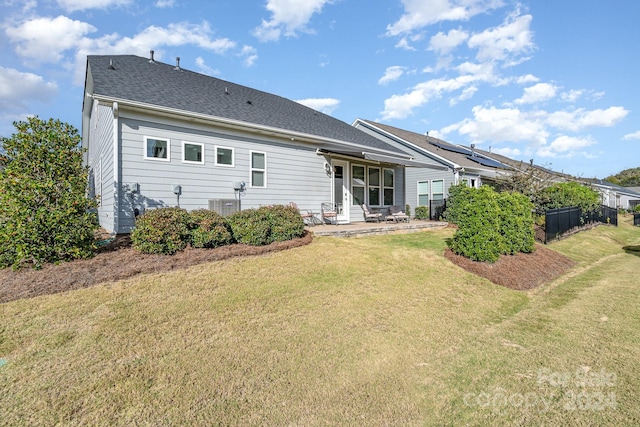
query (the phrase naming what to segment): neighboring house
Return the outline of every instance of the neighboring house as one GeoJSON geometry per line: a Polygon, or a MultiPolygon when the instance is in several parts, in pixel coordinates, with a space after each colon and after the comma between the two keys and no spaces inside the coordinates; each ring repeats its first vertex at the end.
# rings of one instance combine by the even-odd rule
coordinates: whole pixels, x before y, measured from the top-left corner
{"type": "Polygon", "coordinates": [[[638,204],[640,204],[640,192],[635,191],[628,187],[622,187],[612,183],[599,179],[584,179],[583,181],[598,191],[602,197],[602,204],[611,208],[632,209],[638,204]]]}
{"type": "Polygon", "coordinates": [[[484,183],[490,183],[510,172],[512,168],[508,165],[481,153],[473,147],[469,148],[458,145],[451,144],[440,139],[367,120],[357,119],[352,125],[413,156],[421,162],[431,164],[431,168],[419,167],[406,168],[405,181],[407,196],[407,202],[413,210],[418,206],[427,206],[447,198],[449,186],[463,182],[472,187],[478,187],[484,183]],[[442,168],[437,171],[436,166],[442,168]]]}
{"type": "Polygon", "coordinates": [[[405,204],[405,166],[432,167],[430,163],[422,163],[406,152],[334,118],[282,97],[183,69],[177,64],[171,65],[156,61],[152,58],[127,55],[87,56],[82,132],[85,162],[90,167],[91,189],[99,201],[98,213],[101,226],[110,232],[125,233],[131,231],[136,216],[151,208],[177,205],[187,209],[210,208],[226,213],[239,208],[254,208],[262,205],[296,203],[299,207],[318,213],[322,202],[332,202],[337,206],[339,222],[345,223],[364,220],[360,203],[365,202],[376,208],[405,204]]]}

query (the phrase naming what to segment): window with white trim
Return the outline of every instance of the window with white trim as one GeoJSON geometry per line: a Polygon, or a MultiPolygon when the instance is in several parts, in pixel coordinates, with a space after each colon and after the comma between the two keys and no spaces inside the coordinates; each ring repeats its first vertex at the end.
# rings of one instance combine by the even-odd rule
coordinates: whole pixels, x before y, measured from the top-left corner
{"type": "Polygon", "coordinates": [[[365,166],[359,165],[352,165],[352,189],[353,205],[361,205],[365,203],[365,194],[366,182],[365,173],[366,169],[365,166]]]}
{"type": "Polygon", "coordinates": [[[183,141],[182,144],[182,161],[185,163],[193,163],[204,164],[204,144],[200,143],[196,143],[183,141]]]}
{"type": "Polygon", "coordinates": [[[251,187],[266,188],[266,153],[262,152],[258,152],[250,151],[251,173],[251,187]]]}
{"type": "Polygon", "coordinates": [[[144,145],[145,143],[144,152],[144,158],[151,160],[170,161],[170,139],[165,139],[150,137],[144,137],[144,145]]]}
{"type": "Polygon", "coordinates": [[[380,206],[380,168],[376,167],[368,167],[368,186],[369,204],[373,206],[380,206]]]}
{"type": "Polygon", "coordinates": [[[432,200],[443,200],[444,198],[444,180],[433,180],[431,184],[432,196],[432,200]]]}
{"type": "Polygon", "coordinates": [[[386,206],[390,206],[394,205],[394,169],[383,169],[383,204],[386,206]]]}
{"type": "Polygon", "coordinates": [[[418,201],[417,206],[428,206],[429,202],[429,181],[417,181],[417,195],[418,201]]]}
{"type": "Polygon", "coordinates": [[[234,167],[234,149],[230,147],[216,146],[215,149],[215,165],[218,166],[230,167],[234,167]]]}

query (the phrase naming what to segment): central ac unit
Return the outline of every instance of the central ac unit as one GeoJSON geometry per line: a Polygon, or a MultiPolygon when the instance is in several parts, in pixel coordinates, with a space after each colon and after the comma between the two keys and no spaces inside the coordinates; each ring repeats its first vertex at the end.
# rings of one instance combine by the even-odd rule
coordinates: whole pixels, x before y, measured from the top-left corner
{"type": "Polygon", "coordinates": [[[237,212],[241,210],[240,199],[212,199],[208,201],[209,205],[209,209],[214,211],[225,217],[233,213],[237,212]]]}

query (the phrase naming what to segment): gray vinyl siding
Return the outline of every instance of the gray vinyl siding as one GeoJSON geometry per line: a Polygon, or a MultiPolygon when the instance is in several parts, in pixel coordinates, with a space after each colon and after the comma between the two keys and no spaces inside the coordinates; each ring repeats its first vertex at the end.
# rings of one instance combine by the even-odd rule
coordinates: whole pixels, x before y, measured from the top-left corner
{"type": "Polygon", "coordinates": [[[114,232],[114,159],[113,148],[114,144],[113,125],[113,111],[112,106],[95,102],[92,108],[89,124],[89,141],[87,157],[87,163],[90,173],[90,187],[95,195],[99,196],[98,216],[100,225],[109,232],[114,232]]]}
{"type": "MultiPolygon", "coordinates": [[[[433,169],[413,167],[406,167],[404,184],[405,186],[405,204],[409,205],[413,214],[415,212],[415,208],[418,204],[417,183],[420,181],[444,180],[445,197],[447,197],[449,187],[455,183],[455,175],[453,169],[449,169],[445,171],[441,171],[433,169]]],[[[357,128],[375,137],[380,139],[388,144],[400,149],[410,155],[416,160],[428,164],[436,166],[450,166],[447,164],[439,161],[433,157],[428,155],[423,151],[414,149],[393,139],[379,133],[366,126],[358,124],[357,128]]]]}
{"type": "Polygon", "coordinates": [[[321,202],[331,200],[331,181],[325,171],[324,158],[315,153],[315,147],[271,137],[260,139],[240,132],[234,133],[204,126],[151,116],[121,113],[119,124],[122,150],[120,159],[122,174],[120,218],[120,232],[129,232],[134,224],[134,207],[143,212],[148,209],[167,206],[179,206],[188,210],[207,208],[209,199],[236,199],[233,182],[242,181],[246,182],[246,191],[240,198],[242,209],[254,208],[265,205],[296,203],[299,208],[319,212],[321,202]],[[170,140],[170,161],[144,159],[144,136],[170,140]],[[250,155],[251,151],[266,153],[266,188],[254,188],[250,186],[250,155]],[[204,164],[182,163],[182,141],[204,144],[204,164]],[[234,148],[234,167],[216,166],[214,160],[216,146],[234,148]],[[139,185],[140,193],[132,195],[127,189],[133,182],[139,185]],[[174,185],[181,185],[182,193],[179,199],[173,192],[174,185]]]}

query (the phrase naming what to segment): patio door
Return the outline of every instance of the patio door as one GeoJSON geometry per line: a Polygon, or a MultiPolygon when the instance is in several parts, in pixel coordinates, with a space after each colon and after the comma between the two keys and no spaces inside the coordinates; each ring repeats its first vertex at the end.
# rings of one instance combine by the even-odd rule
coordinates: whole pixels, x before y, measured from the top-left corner
{"type": "Polygon", "coordinates": [[[337,210],[337,222],[349,222],[350,193],[349,188],[349,166],[348,162],[337,160],[333,160],[332,164],[333,174],[332,172],[333,184],[333,202],[335,203],[337,210]]]}

